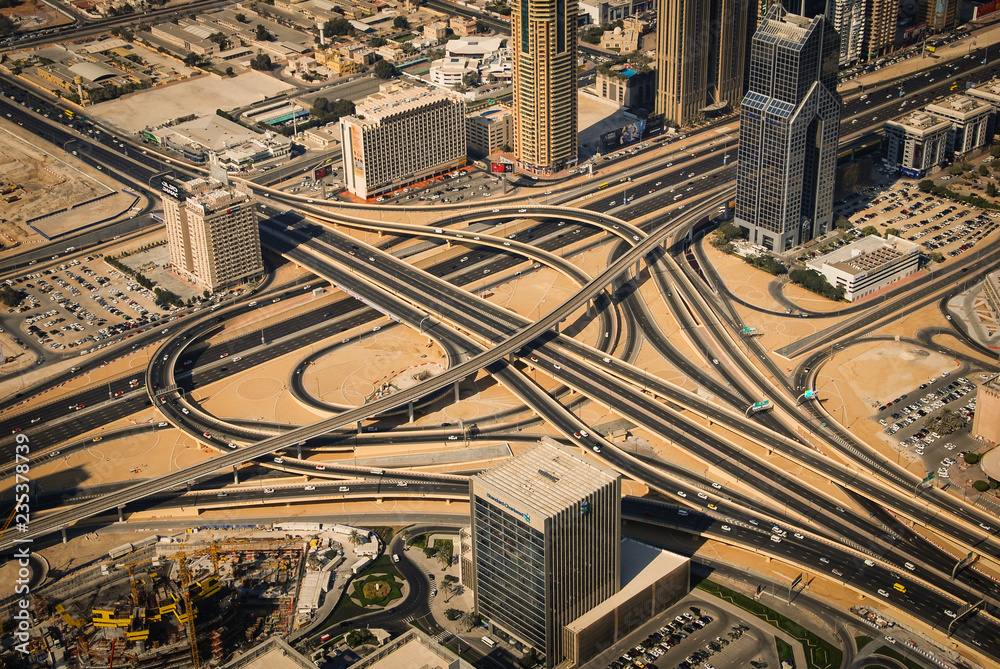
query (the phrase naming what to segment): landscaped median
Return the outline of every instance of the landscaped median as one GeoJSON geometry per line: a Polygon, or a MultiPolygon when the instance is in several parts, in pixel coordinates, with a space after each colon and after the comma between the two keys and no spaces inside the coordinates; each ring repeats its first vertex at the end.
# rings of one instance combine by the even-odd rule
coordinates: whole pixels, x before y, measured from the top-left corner
{"type": "Polygon", "coordinates": [[[842,651],[783,615],[777,613],[755,600],[711,581],[703,580],[696,587],[746,611],[750,614],[774,627],[800,642],[804,650],[808,669],[838,669],[841,665],[843,655],[842,651]]]}

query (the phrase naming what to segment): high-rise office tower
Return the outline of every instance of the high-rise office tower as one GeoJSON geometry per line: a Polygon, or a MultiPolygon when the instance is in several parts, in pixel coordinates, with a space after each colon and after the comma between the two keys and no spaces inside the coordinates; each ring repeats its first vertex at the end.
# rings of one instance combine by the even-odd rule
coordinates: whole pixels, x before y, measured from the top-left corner
{"type": "Polygon", "coordinates": [[[620,476],[612,470],[568,448],[545,439],[530,450],[489,471],[472,477],[472,526],[475,605],[478,614],[545,656],[545,667],[553,667],[563,660],[563,627],[615,594],[620,585],[620,476]]]}
{"type": "Polygon", "coordinates": [[[513,54],[514,144],[516,162],[519,168],[529,173],[546,174],[574,165],[578,158],[578,113],[576,64],[578,0],[513,0],[511,4],[511,46],[513,54]]]}
{"type": "Polygon", "coordinates": [[[245,186],[223,183],[210,177],[179,181],[166,178],[161,179],[162,203],[171,264],[176,271],[202,288],[214,291],[236,285],[262,275],[264,271],[262,259],[259,232],[252,193],[245,186]]]}
{"type": "Polygon", "coordinates": [[[660,3],[657,30],[657,77],[656,112],[664,114],[668,121],[684,124],[695,119],[709,107],[737,106],[744,92],[744,69],[747,39],[752,29],[758,0],[668,0],[660,3]]]}
{"type": "Polygon", "coordinates": [[[750,242],[778,252],[788,250],[828,230],[833,222],[833,201],[839,132],[841,101],[836,91],[839,50],[838,36],[823,14],[811,19],[789,13],[779,5],[773,5],[752,38],[748,92],[742,101],[735,222],[749,232],[750,242]]]}

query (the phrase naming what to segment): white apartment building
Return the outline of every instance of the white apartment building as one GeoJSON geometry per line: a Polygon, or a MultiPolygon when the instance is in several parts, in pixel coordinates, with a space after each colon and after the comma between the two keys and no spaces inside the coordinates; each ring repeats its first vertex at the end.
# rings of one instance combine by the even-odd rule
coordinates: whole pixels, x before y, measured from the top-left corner
{"type": "Polygon", "coordinates": [[[955,156],[961,156],[987,144],[993,106],[988,102],[962,94],[955,94],[941,101],[927,105],[925,111],[951,123],[948,141],[949,149],[955,156]]]}
{"type": "Polygon", "coordinates": [[[872,234],[825,255],[816,257],[806,263],[807,267],[821,273],[833,287],[845,287],[845,299],[852,301],[862,298],[916,272],[919,268],[920,253],[918,245],[892,235],[887,240],[872,234]]]}
{"type": "Polygon", "coordinates": [[[429,69],[429,76],[431,83],[438,86],[455,87],[463,84],[464,79],[467,74],[479,72],[480,64],[479,60],[461,57],[447,57],[433,61],[429,69]]]}
{"type": "Polygon", "coordinates": [[[945,161],[947,156],[948,136],[952,126],[949,121],[934,116],[924,111],[912,111],[902,117],[885,122],[884,127],[888,140],[887,161],[889,165],[898,168],[903,175],[914,178],[922,178],[931,170],[945,161]]]}
{"type": "Polygon", "coordinates": [[[185,182],[164,177],[161,181],[162,205],[172,268],[185,278],[202,288],[214,291],[243,283],[264,274],[262,259],[258,226],[252,193],[243,185],[230,185],[212,179],[196,178],[185,182]]]}
{"type": "Polygon", "coordinates": [[[431,177],[446,173],[466,164],[466,135],[465,106],[462,97],[448,91],[402,83],[390,83],[381,85],[380,91],[358,102],[354,116],[341,117],[340,124],[346,188],[357,197],[367,199],[431,177]]]}

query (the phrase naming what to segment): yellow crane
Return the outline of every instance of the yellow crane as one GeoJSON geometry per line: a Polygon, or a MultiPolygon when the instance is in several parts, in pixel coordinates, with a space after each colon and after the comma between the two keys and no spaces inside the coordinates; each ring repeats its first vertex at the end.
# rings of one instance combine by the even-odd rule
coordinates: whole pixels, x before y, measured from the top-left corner
{"type": "Polygon", "coordinates": [[[196,629],[194,620],[195,616],[194,604],[191,600],[190,589],[191,576],[186,563],[186,557],[182,556],[178,558],[178,565],[181,582],[182,592],[185,602],[185,615],[190,645],[193,669],[200,669],[200,660],[197,645],[196,629]]]}

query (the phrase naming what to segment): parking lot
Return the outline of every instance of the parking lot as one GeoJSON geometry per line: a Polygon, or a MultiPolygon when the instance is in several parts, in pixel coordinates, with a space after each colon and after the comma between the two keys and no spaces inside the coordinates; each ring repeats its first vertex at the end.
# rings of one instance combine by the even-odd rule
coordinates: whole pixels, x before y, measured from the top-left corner
{"type": "Polygon", "coordinates": [[[763,633],[747,620],[734,615],[725,609],[697,599],[687,599],[684,606],[679,605],[670,610],[661,627],[644,638],[635,639],[630,637],[629,645],[615,650],[614,657],[598,658],[586,666],[613,669],[663,669],[667,667],[683,669],[723,669],[728,667],[749,666],[751,662],[758,662],[763,666],[776,660],[775,645],[772,637],[763,633]]]}
{"type": "Polygon", "coordinates": [[[889,232],[922,246],[925,254],[941,253],[944,259],[960,255],[973,249],[1000,227],[1000,212],[982,210],[970,205],[951,202],[936,195],[920,191],[913,182],[903,181],[896,184],[885,183],[871,186],[836,202],[835,214],[849,217],[857,229],[872,225],[884,236],[889,232]]]}
{"type": "Polygon", "coordinates": [[[23,350],[27,350],[26,339],[33,339],[45,350],[58,354],[83,353],[102,348],[123,335],[131,337],[130,331],[169,317],[169,310],[158,307],[153,293],[139,285],[131,278],[105,265],[100,259],[100,253],[34,272],[29,272],[7,280],[7,284],[23,292],[24,299],[18,308],[9,308],[3,320],[23,350]]]}
{"type": "Polygon", "coordinates": [[[968,450],[978,450],[982,445],[974,441],[965,427],[970,426],[975,415],[977,379],[945,373],[922,384],[915,390],[879,405],[876,418],[887,436],[894,441],[899,449],[911,453],[910,458],[920,458],[929,472],[934,472],[938,479],[950,479],[949,471],[968,450]],[[954,413],[954,421],[964,423],[955,433],[943,435],[926,426],[926,421],[944,409],[948,409],[954,413]]]}

